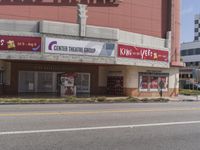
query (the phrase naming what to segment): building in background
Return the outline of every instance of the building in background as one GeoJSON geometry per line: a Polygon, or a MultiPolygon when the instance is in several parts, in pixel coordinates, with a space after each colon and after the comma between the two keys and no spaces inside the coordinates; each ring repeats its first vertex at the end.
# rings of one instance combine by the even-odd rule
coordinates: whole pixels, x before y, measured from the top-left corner
{"type": "Polygon", "coordinates": [[[194,33],[195,31],[194,36],[195,34],[194,39],[194,41],[200,41],[200,14],[196,14],[198,15],[195,15],[195,21],[194,19],[195,26],[194,26],[195,28],[194,31],[195,29],[194,33]]]}
{"type": "Polygon", "coordinates": [[[181,44],[181,55],[182,59],[185,64],[185,67],[180,69],[180,82],[181,87],[184,87],[184,85],[191,84],[199,83],[200,81],[200,15],[195,15],[194,20],[194,41],[190,42],[184,43],[181,44]]]}
{"type": "Polygon", "coordinates": [[[183,65],[180,61],[180,48],[179,44],[180,32],[180,0],[78,0],[9,0],[0,0],[0,70],[1,94],[30,94],[51,93],[55,94],[60,92],[60,79],[62,74],[70,74],[70,80],[62,82],[70,85],[71,75],[74,74],[74,82],[77,94],[102,95],[108,95],[151,96],[159,96],[159,82],[164,81],[164,96],[173,96],[178,94],[179,84],[179,67],[183,65]]]}

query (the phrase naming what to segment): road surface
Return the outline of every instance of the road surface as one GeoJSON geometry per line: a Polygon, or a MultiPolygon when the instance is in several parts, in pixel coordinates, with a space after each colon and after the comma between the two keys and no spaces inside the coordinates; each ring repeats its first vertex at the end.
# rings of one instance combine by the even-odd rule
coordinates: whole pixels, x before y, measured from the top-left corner
{"type": "Polygon", "coordinates": [[[0,105],[0,150],[200,150],[200,102],[178,102],[180,103],[171,102],[163,104],[156,103],[152,104],[132,104],[128,103],[122,104],[75,104],[29,105],[0,105]]]}

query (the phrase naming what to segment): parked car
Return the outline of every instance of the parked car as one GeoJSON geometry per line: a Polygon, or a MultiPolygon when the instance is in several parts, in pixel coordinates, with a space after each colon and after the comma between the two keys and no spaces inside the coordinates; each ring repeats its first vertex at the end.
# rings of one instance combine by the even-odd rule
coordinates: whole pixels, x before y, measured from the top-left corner
{"type": "Polygon", "coordinates": [[[191,84],[185,84],[183,88],[186,89],[191,89],[192,91],[192,89],[196,90],[200,90],[200,84],[199,83],[195,84],[189,83],[191,84]]]}

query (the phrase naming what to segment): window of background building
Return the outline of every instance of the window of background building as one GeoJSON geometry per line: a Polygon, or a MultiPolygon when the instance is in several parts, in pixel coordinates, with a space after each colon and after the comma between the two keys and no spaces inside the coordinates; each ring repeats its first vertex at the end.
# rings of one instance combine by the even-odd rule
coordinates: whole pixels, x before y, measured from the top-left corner
{"type": "Polygon", "coordinates": [[[195,36],[195,41],[197,41],[198,40],[198,36],[195,36]]]}
{"type": "Polygon", "coordinates": [[[182,76],[181,77],[186,79],[193,78],[193,75],[191,74],[182,74],[182,76]]]}
{"type": "Polygon", "coordinates": [[[195,32],[198,32],[198,28],[195,28],[195,32]]]}
{"type": "Polygon", "coordinates": [[[194,55],[194,49],[189,49],[188,51],[188,55],[194,55]]]}
{"type": "Polygon", "coordinates": [[[190,62],[190,66],[195,66],[195,62],[190,62]]]}
{"type": "Polygon", "coordinates": [[[198,49],[195,49],[195,54],[200,54],[200,48],[196,48],[198,49]]]}
{"type": "Polygon", "coordinates": [[[181,52],[181,56],[186,56],[187,54],[187,50],[182,50],[181,52]]]}
{"type": "Polygon", "coordinates": [[[185,63],[188,68],[190,65],[190,64],[191,63],[187,62],[185,63]]]}
{"type": "Polygon", "coordinates": [[[195,66],[199,66],[199,62],[195,62],[195,66]]]}
{"type": "Polygon", "coordinates": [[[186,75],[184,74],[182,74],[182,78],[186,78],[186,75]]]}
{"type": "Polygon", "coordinates": [[[199,22],[199,20],[195,20],[195,24],[198,24],[199,22]]]}
{"type": "Polygon", "coordinates": [[[195,62],[189,62],[185,63],[187,67],[191,67],[195,66],[195,62]]]}

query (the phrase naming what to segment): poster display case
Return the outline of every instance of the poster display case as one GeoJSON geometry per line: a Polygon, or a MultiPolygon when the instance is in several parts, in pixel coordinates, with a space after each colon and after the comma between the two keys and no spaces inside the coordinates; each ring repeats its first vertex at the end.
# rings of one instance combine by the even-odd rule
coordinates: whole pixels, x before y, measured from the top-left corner
{"type": "Polygon", "coordinates": [[[167,73],[152,73],[147,72],[143,73],[139,73],[139,91],[150,92],[155,92],[160,90],[160,83],[163,82],[164,84],[162,88],[163,91],[168,91],[168,86],[169,74],[167,73]]]}
{"type": "Polygon", "coordinates": [[[72,96],[72,95],[76,96],[76,87],[74,83],[76,75],[75,73],[65,73],[63,74],[62,74],[60,79],[61,83],[61,88],[60,93],[62,97],[67,96],[72,96]]]}

